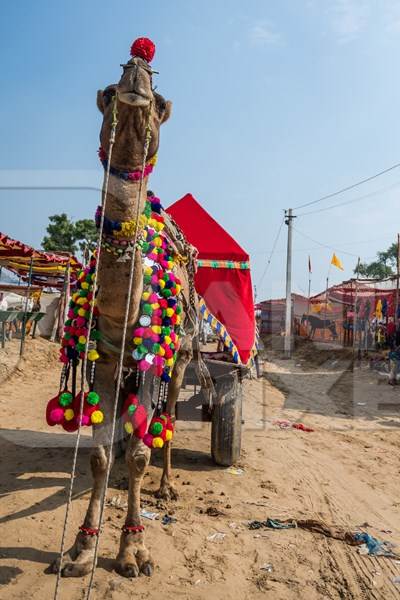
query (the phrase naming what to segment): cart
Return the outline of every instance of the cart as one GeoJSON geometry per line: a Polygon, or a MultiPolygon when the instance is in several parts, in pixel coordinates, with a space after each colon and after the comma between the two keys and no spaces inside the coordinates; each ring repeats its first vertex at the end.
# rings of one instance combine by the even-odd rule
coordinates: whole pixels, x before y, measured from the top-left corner
{"type": "Polygon", "coordinates": [[[208,352],[202,357],[212,377],[216,393],[214,399],[201,388],[194,362],[192,361],[186,371],[181,394],[176,407],[176,414],[177,420],[211,422],[211,456],[216,464],[224,466],[230,466],[238,460],[241,452],[242,416],[242,380],[250,375],[250,369],[219,358],[221,353],[212,353],[208,352]],[[215,354],[215,359],[211,356],[215,354]]]}

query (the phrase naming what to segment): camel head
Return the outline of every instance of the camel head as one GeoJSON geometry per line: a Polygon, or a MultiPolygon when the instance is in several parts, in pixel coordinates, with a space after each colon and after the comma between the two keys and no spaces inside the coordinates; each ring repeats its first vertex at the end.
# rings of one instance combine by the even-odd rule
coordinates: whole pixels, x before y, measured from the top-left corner
{"type": "Polygon", "coordinates": [[[118,122],[114,147],[111,161],[112,165],[120,169],[133,170],[140,168],[143,158],[143,153],[147,123],[149,123],[151,131],[151,139],[148,154],[149,159],[156,154],[159,144],[159,133],[161,125],[169,119],[172,105],[153,89],[153,76],[154,72],[149,63],[150,61],[139,55],[135,55],[126,63],[121,65],[123,70],[119,83],[98,91],[97,98],[97,105],[103,116],[103,121],[100,136],[101,145],[108,156],[109,143],[113,114],[113,100],[115,96],[117,100],[118,122]]]}

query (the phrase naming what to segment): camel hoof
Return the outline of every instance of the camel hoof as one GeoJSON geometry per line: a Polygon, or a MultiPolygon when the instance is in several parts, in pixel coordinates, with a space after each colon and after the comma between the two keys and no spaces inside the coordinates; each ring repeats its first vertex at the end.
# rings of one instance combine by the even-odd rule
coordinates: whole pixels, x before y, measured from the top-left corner
{"type": "Polygon", "coordinates": [[[135,578],[139,576],[139,569],[136,563],[132,562],[123,562],[121,563],[117,563],[115,567],[116,572],[120,575],[126,578],[135,578]]]}
{"type": "Polygon", "coordinates": [[[174,487],[173,486],[168,484],[169,485],[162,485],[159,490],[155,493],[155,497],[159,499],[164,499],[162,500],[170,501],[170,500],[174,501],[178,499],[178,494],[174,487]]]}
{"type": "Polygon", "coordinates": [[[62,569],[61,573],[62,577],[81,577],[90,573],[92,567],[92,563],[75,563],[71,562],[66,564],[62,569]]]}
{"type": "Polygon", "coordinates": [[[149,561],[146,562],[141,565],[140,571],[145,575],[145,576],[150,577],[152,576],[154,569],[153,564],[149,561]]]}

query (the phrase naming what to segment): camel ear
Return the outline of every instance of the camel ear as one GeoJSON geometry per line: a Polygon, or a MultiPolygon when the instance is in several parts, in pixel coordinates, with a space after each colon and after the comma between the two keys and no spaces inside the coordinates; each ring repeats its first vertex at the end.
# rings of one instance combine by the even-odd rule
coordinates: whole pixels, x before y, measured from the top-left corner
{"type": "Polygon", "coordinates": [[[155,92],[154,91],[154,96],[156,109],[160,120],[160,124],[166,122],[169,118],[171,114],[172,109],[172,105],[171,101],[166,101],[163,96],[155,92]]]}
{"type": "Polygon", "coordinates": [[[104,113],[104,102],[103,95],[104,91],[102,90],[98,90],[97,93],[97,99],[96,97],[97,106],[99,110],[103,115],[104,113]]]}
{"type": "Polygon", "coordinates": [[[117,87],[115,83],[106,87],[105,90],[98,90],[97,95],[97,106],[100,111],[103,115],[105,110],[110,103],[113,97],[115,96],[117,87]]]}
{"type": "Polygon", "coordinates": [[[170,101],[166,101],[165,108],[164,112],[162,116],[161,123],[165,123],[170,117],[172,112],[172,102],[170,101]]]}

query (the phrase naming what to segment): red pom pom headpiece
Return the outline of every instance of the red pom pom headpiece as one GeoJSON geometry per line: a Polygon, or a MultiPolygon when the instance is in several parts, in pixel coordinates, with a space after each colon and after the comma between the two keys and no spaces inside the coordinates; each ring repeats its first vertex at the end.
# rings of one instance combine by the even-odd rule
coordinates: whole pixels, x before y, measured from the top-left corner
{"type": "Polygon", "coordinates": [[[141,38],[136,39],[133,43],[131,47],[130,53],[132,57],[139,57],[143,59],[150,64],[154,56],[155,52],[155,46],[153,42],[148,38],[141,37],[141,38]]]}

